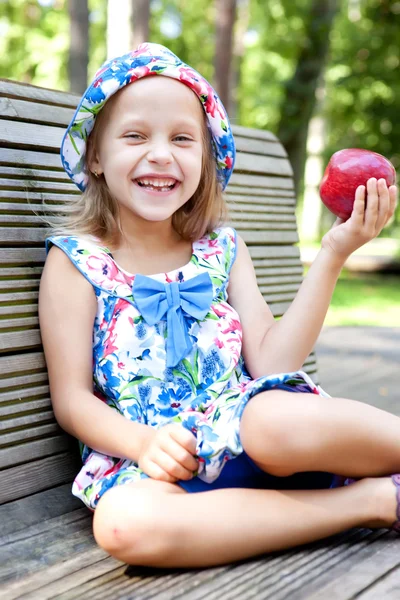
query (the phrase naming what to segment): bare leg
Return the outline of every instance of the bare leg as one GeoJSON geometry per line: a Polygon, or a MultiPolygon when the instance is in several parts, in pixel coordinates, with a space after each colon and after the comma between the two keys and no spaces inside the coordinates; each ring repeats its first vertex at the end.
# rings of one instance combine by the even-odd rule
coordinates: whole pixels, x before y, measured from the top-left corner
{"type": "Polygon", "coordinates": [[[314,491],[290,491],[226,489],[190,494],[174,485],[152,480],[118,486],[106,492],[100,501],[94,515],[94,532],[97,543],[114,556],[130,564],[164,567],[197,567],[221,564],[314,541],[355,526],[390,526],[395,519],[396,506],[394,485],[389,478],[363,479],[349,487],[314,491]]]}
{"type": "Polygon", "coordinates": [[[400,472],[400,418],[364,403],[340,398],[329,399],[312,394],[299,394],[278,390],[272,390],[259,394],[251,399],[243,413],[240,433],[243,446],[248,455],[263,469],[274,475],[285,476],[295,472],[312,471],[324,471],[346,476],[359,477],[376,476],[400,472]]]}

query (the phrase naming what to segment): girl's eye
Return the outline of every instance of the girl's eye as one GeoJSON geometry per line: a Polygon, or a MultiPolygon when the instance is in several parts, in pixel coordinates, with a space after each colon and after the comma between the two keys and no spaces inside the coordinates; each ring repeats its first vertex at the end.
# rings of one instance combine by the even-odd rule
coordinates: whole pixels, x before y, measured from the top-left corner
{"type": "Polygon", "coordinates": [[[143,137],[139,134],[135,133],[130,133],[126,135],[125,134],[125,138],[136,139],[140,139],[143,137]]]}
{"type": "Polygon", "coordinates": [[[184,142],[188,142],[192,141],[192,139],[188,137],[183,135],[179,135],[174,138],[174,140],[184,142]]]}

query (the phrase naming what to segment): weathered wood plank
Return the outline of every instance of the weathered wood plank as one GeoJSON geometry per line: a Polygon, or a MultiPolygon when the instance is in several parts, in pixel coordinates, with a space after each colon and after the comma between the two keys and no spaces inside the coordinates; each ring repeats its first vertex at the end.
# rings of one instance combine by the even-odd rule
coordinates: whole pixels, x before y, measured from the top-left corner
{"type": "MultiPolygon", "coordinates": [[[[22,83],[10,81],[5,79],[0,79],[0,95],[8,97],[13,97],[27,99],[45,104],[62,106],[75,109],[80,98],[77,96],[66,92],[53,90],[22,83]]],[[[46,106],[42,108],[45,110],[46,106]]]]}
{"type": "MultiPolygon", "coordinates": [[[[16,467],[12,467],[1,472],[2,485],[0,487],[0,504],[17,500],[26,496],[72,481],[80,469],[81,465],[78,457],[69,453],[63,453],[55,456],[50,456],[44,459],[30,462],[24,465],[20,465],[16,467]]],[[[48,509],[42,516],[43,519],[51,518],[52,514],[48,509]]],[[[64,495],[71,495],[70,489],[65,489],[64,495]]],[[[34,511],[39,510],[35,505],[34,511]]],[[[74,507],[78,504],[74,502],[74,507]]]]}
{"type": "Polygon", "coordinates": [[[240,232],[244,240],[248,244],[254,244],[254,245],[262,243],[267,244],[285,244],[296,243],[299,241],[297,231],[274,231],[272,230],[263,232],[263,231],[256,232],[252,231],[244,230],[240,232]]]}
{"type": "Polygon", "coordinates": [[[264,140],[272,141],[276,143],[280,143],[276,136],[272,132],[264,130],[249,128],[237,125],[232,125],[232,131],[235,137],[237,134],[238,136],[247,137],[264,140]]]}
{"type": "Polygon", "coordinates": [[[35,278],[21,279],[22,280],[14,279],[0,279],[0,292],[8,290],[13,289],[17,291],[24,289],[38,289],[39,285],[39,278],[35,278]]]}
{"type": "MultiPolygon", "coordinates": [[[[64,171],[31,169],[29,171],[29,181],[51,181],[68,183],[71,181],[64,171]]],[[[27,178],[27,170],[18,165],[19,166],[0,166],[0,186],[2,179],[14,179],[18,180],[27,178]]]]}
{"type": "Polygon", "coordinates": [[[5,277],[16,278],[26,277],[31,278],[38,277],[41,275],[42,269],[41,267],[16,267],[6,268],[2,267],[0,260],[0,278],[7,278],[5,277]]]}
{"type": "Polygon", "coordinates": [[[277,177],[261,175],[256,175],[249,173],[239,173],[234,171],[229,184],[232,191],[235,185],[248,188],[254,187],[259,188],[265,188],[273,190],[277,189],[294,191],[294,186],[292,178],[288,177],[277,177]]]}
{"type": "Polygon", "coordinates": [[[233,220],[228,222],[229,225],[235,227],[239,233],[243,230],[247,230],[249,232],[252,230],[262,231],[264,234],[270,231],[274,233],[285,231],[293,231],[297,233],[296,222],[282,222],[278,220],[276,221],[259,220],[249,221],[243,218],[240,220],[238,216],[237,220],[233,220]]]}
{"type": "Polygon", "coordinates": [[[252,259],[267,259],[271,265],[276,263],[273,263],[272,259],[279,257],[279,265],[281,258],[300,258],[300,251],[298,247],[289,245],[287,246],[274,245],[268,246],[259,246],[255,245],[251,247],[250,246],[249,251],[252,259]]]}
{"type": "Polygon", "coordinates": [[[65,435],[60,436],[56,436],[46,439],[33,441],[13,447],[5,448],[0,449],[0,469],[15,466],[29,461],[54,455],[58,453],[64,452],[69,449],[69,441],[65,435]]]}
{"type": "MultiPolygon", "coordinates": [[[[25,330],[28,328],[39,327],[39,322],[38,317],[34,316],[30,316],[32,317],[12,318],[8,320],[0,319],[0,335],[8,331],[25,330]]],[[[10,317],[14,317],[13,313],[10,310],[10,317]]]]}
{"type": "Polygon", "coordinates": [[[17,561],[25,564],[19,565],[20,576],[25,575],[42,569],[46,571],[48,567],[57,563],[61,563],[69,557],[92,549],[100,551],[103,557],[105,552],[93,547],[94,543],[91,533],[91,519],[86,508],[43,522],[43,525],[35,525],[28,527],[25,531],[11,534],[7,546],[0,546],[0,578],[5,582],[13,579],[17,561]]]}
{"type": "Polygon", "coordinates": [[[10,228],[4,227],[0,227],[0,244],[18,244],[37,243],[35,244],[43,243],[47,235],[45,226],[41,228],[33,227],[32,228],[26,227],[16,227],[10,228]]]}
{"type": "Polygon", "coordinates": [[[22,332],[18,331],[14,332],[10,332],[4,333],[0,335],[0,352],[10,352],[23,349],[27,349],[36,348],[41,346],[41,342],[39,330],[28,330],[22,332]]]}
{"type": "MultiPolygon", "coordinates": [[[[25,413],[28,411],[35,411],[35,414],[41,414],[51,408],[51,402],[48,395],[44,398],[37,398],[35,394],[36,391],[34,387],[33,389],[22,389],[11,392],[2,393],[2,396],[0,400],[0,417],[3,418],[17,416],[25,413]],[[14,401],[14,403],[10,405],[9,401],[14,401]],[[34,399],[32,399],[32,395],[34,395],[34,399]]],[[[43,388],[48,388],[48,386],[43,386],[43,388]]]]}
{"type": "Polygon", "coordinates": [[[11,148],[4,148],[0,147],[0,164],[15,166],[17,165],[25,171],[25,176],[29,179],[30,175],[29,174],[31,169],[43,167],[45,170],[52,169],[56,172],[59,171],[65,178],[65,172],[62,167],[60,156],[61,155],[48,152],[41,152],[23,149],[11,148]]]}
{"type": "MultiPolygon", "coordinates": [[[[24,531],[27,527],[43,523],[48,520],[73,511],[77,509],[82,509],[82,502],[72,495],[71,490],[71,483],[69,482],[37,493],[32,493],[26,497],[11,501],[6,504],[0,505],[0,546],[5,544],[10,541],[10,534],[14,534],[20,531],[24,531]]],[[[66,456],[71,457],[70,455],[60,454],[60,462],[66,456]]],[[[47,460],[57,459],[59,457],[51,457],[47,460]]],[[[21,466],[22,470],[26,468],[21,466]]]]}
{"type": "MultiPolygon", "coordinates": [[[[292,177],[293,173],[291,166],[288,160],[279,158],[259,155],[252,155],[244,153],[238,153],[236,159],[235,170],[252,173],[258,173],[292,177]]],[[[0,137],[1,135],[1,127],[0,129],[0,137]]]]}
{"type": "Polygon", "coordinates": [[[11,227],[15,228],[20,226],[21,227],[37,227],[41,225],[45,228],[45,224],[42,218],[34,214],[5,214],[0,212],[0,227],[11,227]]]}
{"type": "MultiPolygon", "coordinates": [[[[28,374],[36,374],[45,372],[45,362],[43,352],[33,352],[21,355],[17,354],[0,358],[0,386],[3,385],[7,386],[10,385],[7,381],[11,375],[16,376],[18,375],[24,377],[28,374]],[[5,381],[2,381],[3,377],[5,381]]],[[[21,381],[19,385],[24,385],[26,381],[21,381]]]]}
{"type": "Polygon", "coordinates": [[[2,265],[12,266],[34,264],[43,264],[45,259],[46,253],[44,247],[37,248],[27,247],[21,248],[3,248],[0,253],[0,269],[2,265]]]}
{"type": "Polygon", "coordinates": [[[22,443],[26,444],[34,440],[42,439],[46,439],[57,434],[61,434],[61,430],[57,423],[53,422],[53,423],[41,425],[36,427],[32,427],[25,429],[11,431],[7,433],[2,433],[0,439],[0,447],[8,447],[15,446],[22,443]]]}
{"type": "Polygon", "coordinates": [[[358,592],[357,599],[360,600],[397,600],[400,596],[400,570],[397,564],[395,570],[390,570],[383,576],[380,574],[376,581],[362,592],[358,592]]]}
{"type": "Polygon", "coordinates": [[[61,143],[64,133],[63,129],[51,126],[35,124],[25,122],[23,123],[16,121],[9,121],[0,119],[0,144],[6,146],[6,145],[23,146],[29,149],[34,149],[50,151],[55,153],[59,151],[61,143]]]}
{"type": "Polygon", "coordinates": [[[260,196],[266,199],[266,200],[271,197],[281,198],[282,200],[286,198],[291,200],[293,205],[295,204],[296,198],[294,194],[294,190],[274,187],[269,188],[268,186],[264,187],[239,185],[235,185],[231,180],[228,187],[225,192],[226,196],[229,197],[236,194],[252,197],[253,196],[260,196]]]}
{"type": "Polygon", "coordinates": [[[235,212],[244,211],[248,214],[259,212],[257,213],[280,214],[288,214],[293,216],[293,207],[285,201],[284,202],[274,201],[270,202],[263,199],[258,203],[256,202],[251,202],[251,197],[245,198],[237,196],[235,200],[228,202],[229,211],[230,213],[235,212]]]}
{"type": "MultiPolygon", "coordinates": [[[[200,570],[164,572],[160,570],[130,569],[127,573],[120,562],[100,563],[96,548],[87,548],[87,561],[82,562],[81,569],[73,558],[48,567],[43,571],[33,572],[19,581],[24,598],[51,598],[60,597],[64,600],[83,597],[87,600],[98,598],[158,598],[162,599],[183,598],[190,600],[205,600],[263,598],[303,600],[315,597],[307,595],[322,575],[332,579],[332,569],[339,565],[343,569],[348,564],[360,562],[365,555],[370,555],[374,545],[370,543],[382,536],[378,533],[371,534],[363,530],[356,533],[350,532],[322,543],[233,565],[200,570]]],[[[15,584],[8,584],[7,593],[17,589],[15,584]]],[[[355,596],[344,595],[332,597],[347,600],[355,596]]]]}
{"type": "Polygon", "coordinates": [[[41,124],[55,125],[60,127],[64,130],[68,125],[71,120],[74,113],[72,109],[59,106],[45,105],[38,103],[14,98],[6,97],[0,97],[0,117],[27,122],[33,122],[41,124]]]}
{"type": "MultiPolygon", "coordinates": [[[[356,597],[365,598],[362,592],[370,587],[372,593],[374,582],[400,566],[399,549],[399,540],[397,536],[387,533],[383,536],[375,535],[374,544],[362,544],[362,548],[356,553],[349,557],[347,561],[342,560],[335,565],[330,565],[330,573],[318,572],[319,580],[309,587],[307,595],[303,594],[299,595],[299,600],[344,600],[352,600],[356,597]]],[[[373,598],[381,600],[381,596],[374,594],[373,598]]],[[[396,596],[388,597],[395,600],[396,596]]]]}
{"type": "Polygon", "coordinates": [[[31,178],[29,179],[20,179],[0,178],[0,189],[6,190],[39,191],[45,191],[73,193],[79,194],[77,187],[71,182],[66,181],[61,182],[52,180],[50,181],[44,181],[31,178]]]}
{"type": "Polygon", "coordinates": [[[57,564],[52,564],[45,569],[40,570],[35,573],[32,568],[32,573],[16,586],[16,583],[11,583],[4,588],[7,595],[7,600],[15,600],[21,597],[21,591],[25,600],[46,600],[50,598],[60,598],[60,585],[62,594],[66,590],[87,581],[87,577],[92,575],[117,570],[122,573],[126,570],[126,565],[106,555],[106,553],[99,548],[94,546],[94,542],[92,542],[92,546],[87,548],[85,553],[79,551],[66,558],[61,562],[57,564]]]}
{"type": "Polygon", "coordinates": [[[255,153],[256,154],[275,156],[287,158],[285,150],[281,144],[276,142],[272,142],[269,140],[243,137],[237,134],[235,137],[236,148],[237,152],[255,153]]]}
{"type": "MultiPolygon", "coordinates": [[[[14,416],[3,419],[0,422],[0,444],[5,446],[4,439],[5,439],[4,434],[5,431],[24,427],[28,427],[36,424],[45,422],[54,421],[54,414],[52,410],[45,410],[47,411],[35,412],[31,414],[27,414],[20,416],[14,416]]],[[[17,434],[22,434],[22,431],[18,431],[17,434]]]]}

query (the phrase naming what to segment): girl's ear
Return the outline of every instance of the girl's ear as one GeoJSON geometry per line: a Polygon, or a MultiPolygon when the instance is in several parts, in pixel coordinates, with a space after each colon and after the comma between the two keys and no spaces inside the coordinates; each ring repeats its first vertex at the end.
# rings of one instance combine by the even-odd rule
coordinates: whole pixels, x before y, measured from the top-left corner
{"type": "Polygon", "coordinates": [[[89,154],[88,161],[89,170],[97,177],[103,173],[103,171],[101,167],[100,160],[97,152],[95,148],[91,147],[89,150],[89,154]]]}

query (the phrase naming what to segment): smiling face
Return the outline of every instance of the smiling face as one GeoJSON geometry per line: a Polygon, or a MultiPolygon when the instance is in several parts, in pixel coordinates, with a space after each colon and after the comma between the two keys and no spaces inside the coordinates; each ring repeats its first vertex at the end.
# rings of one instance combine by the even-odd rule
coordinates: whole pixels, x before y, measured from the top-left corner
{"type": "Polygon", "coordinates": [[[89,166],[91,171],[103,174],[111,194],[118,202],[121,221],[125,219],[157,222],[166,221],[193,196],[199,184],[202,165],[203,143],[206,128],[204,112],[195,94],[185,85],[171,78],[155,76],[141,79],[125,87],[108,102],[98,117],[99,125],[89,166]]]}

